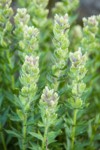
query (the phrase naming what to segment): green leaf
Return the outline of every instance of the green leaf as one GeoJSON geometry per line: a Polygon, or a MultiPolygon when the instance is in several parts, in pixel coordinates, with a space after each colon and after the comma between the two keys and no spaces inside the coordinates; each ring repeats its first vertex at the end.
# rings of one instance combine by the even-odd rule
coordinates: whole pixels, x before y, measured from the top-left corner
{"type": "Polygon", "coordinates": [[[42,141],[43,139],[42,135],[40,133],[30,132],[29,133],[29,134],[38,139],[42,141]]]}
{"type": "Polygon", "coordinates": [[[15,131],[9,130],[4,130],[9,134],[13,136],[13,137],[22,138],[20,134],[16,133],[15,131]]]}
{"type": "Polygon", "coordinates": [[[3,126],[5,125],[9,112],[9,106],[4,112],[1,116],[0,114],[0,121],[3,126]]]}
{"type": "Polygon", "coordinates": [[[4,96],[1,94],[0,95],[0,107],[1,107],[4,96]]]}
{"type": "Polygon", "coordinates": [[[60,131],[52,132],[54,131],[48,133],[48,144],[55,142],[55,138],[61,133],[60,131]]]}
{"type": "Polygon", "coordinates": [[[31,142],[30,143],[31,147],[29,147],[29,149],[34,150],[41,150],[41,147],[35,143],[31,142]]]}

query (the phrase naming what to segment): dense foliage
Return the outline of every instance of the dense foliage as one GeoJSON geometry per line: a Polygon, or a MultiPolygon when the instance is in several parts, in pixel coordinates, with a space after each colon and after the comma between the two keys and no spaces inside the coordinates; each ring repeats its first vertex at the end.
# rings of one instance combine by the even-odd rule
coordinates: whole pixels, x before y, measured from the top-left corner
{"type": "Polygon", "coordinates": [[[83,18],[83,28],[76,22],[78,15],[76,12],[79,3],[78,0],[62,0],[61,2],[57,2],[50,12],[48,8],[48,0],[16,0],[16,10],[11,7],[12,0],[0,0],[0,88],[0,150],[75,150],[99,150],[100,146],[100,71],[100,15],[87,18],[83,18]]]}

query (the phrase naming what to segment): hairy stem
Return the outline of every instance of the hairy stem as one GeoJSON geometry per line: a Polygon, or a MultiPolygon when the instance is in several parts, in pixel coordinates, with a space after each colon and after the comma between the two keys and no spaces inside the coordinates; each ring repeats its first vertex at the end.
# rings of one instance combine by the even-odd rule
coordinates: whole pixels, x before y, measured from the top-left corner
{"type": "Polygon", "coordinates": [[[74,150],[75,137],[76,124],[77,114],[78,110],[76,109],[74,109],[73,116],[73,125],[72,130],[71,141],[72,139],[71,144],[71,150],[74,150]]]}
{"type": "Polygon", "coordinates": [[[3,146],[3,149],[6,150],[7,150],[7,149],[4,136],[3,132],[1,132],[1,138],[3,146]]]}
{"type": "Polygon", "coordinates": [[[23,136],[22,143],[22,150],[26,150],[26,136],[27,124],[26,126],[27,120],[27,115],[25,113],[23,124],[23,128],[22,132],[23,136]]]}
{"type": "Polygon", "coordinates": [[[1,138],[1,139],[3,147],[4,150],[7,150],[6,144],[3,132],[2,133],[3,128],[2,130],[2,125],[0,123],[0,128],[1,134],[0,132],[1,138]]]}
{"type": "Polygon", "coordinates": [[[47,140],[48,128],[48,124],[45,128],[44,136],[42,144],[42,150],[47,150],[47,140]]]}

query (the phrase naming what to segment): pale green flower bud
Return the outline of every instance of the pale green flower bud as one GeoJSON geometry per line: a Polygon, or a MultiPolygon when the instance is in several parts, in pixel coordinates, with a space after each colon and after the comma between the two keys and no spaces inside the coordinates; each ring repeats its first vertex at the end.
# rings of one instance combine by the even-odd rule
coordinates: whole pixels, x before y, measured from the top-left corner
{"type": "MultiPolygon", "coordinates": [[[[64,31],[70,27],[68,19],[68,14],[66,14],[63,16],[57,15],[56,13],[54,20],[55,18],[55,25],[58,31],[59,28],[63,30],[60,32],[66,32],[64,31]]],[[[55,33],[55,32],[54,31],[54,33],[55,33]]]]}
{"type": "Polygon", "coordinates": [[[97,17],[96,16],[92,16],[88,18],[86,19],[87,18],[83,18],[83,22],[84,26],[83,30],[85,33],[85,34],[89,35],[93,40],[95,37],[96,32],[97,34],[98,28],[98,24],[97,17]],[[92,36],[93,36],[93,37],[92,38],[92,36]]]}
{"type": "Polygon", "coordinates": [[[25,37],[28,41],[29,40],[38,36],[39,32],[38,29],[33,26],[30,27],[26,25],[25,26],[23,30],[24,34],[24,39],[25,37]]]}
{"type": "Polygon", "coordinates": [[[15,17],[14,16],[15,23],[16,25],[20,25],[23,26],[27,24],[29,22],[30,16],[31,15],[27,14],[27,9],[25,8],[18,8],[17,11],[17,13],[15,17]]]}
{"type": "Polygon", "coordinates": [[[10,4],[11,4],[12,0],[0,0],[0,8],[6,8],[4,7],[9,8],[10,4]]]}
{"type": "Polygon", "coordinates": [[[37,67],[38,69],[39,65],[39,57],[35,57],[29,56],[26,55],[25,60],[25,64],[29,65],[35,68],[37,67]]]}
{"type": "Polygon", "coordinates": [[[59,98],[57,93],[53,91],[55,90],[51,89],[53,90],[48,90],[50,89],[46,86],[44,90],[43,89],[43,93],[41,97],[41,102],[46,103],[43,105],[47,105],[49,107],[55,107],[57,105],[58,101],[59,98]]]}
{"type": "Polygon", "coordinates": [[[34,28],[34,26],[28,27],[30,26],[25,25],[23,28],[23,40],[20,41],[19,44],[22,49],[26,49],[27,50],[27,54],[31,54],[35,53],[35,49],[36,51],[38,47],[38,36],[39,32],[37,28],[34,28]]]}
{"type": "Polygon", "coordinates": [[[75,81],[72,82],[72,88],[73,86],[72,91],[72,93],[75,95],[81,96],[85,89],[86,85],[82,82],[78,83],[75,81]]]}
{"type": "Polygon", "coordinates": [[[34,0],[34,2],[38,5],[43,8],[46,8],[47,4],[48,4],[49,0],[34,0]]]}
{"type": "Polygon", "coordinates": [[[70,14],[74,11],[75,11],[79,3],[79,0],[61,0],[63,1],[59,2],[56,3],[54,8],[53,9],[53,13],[56,14],[54,13],[61,14],[65,14],[67,12],[69,14],[70,14]]]}
{"type": "Polygon", "coordinates": [[[10,21],[11,21],[11,18],[13,14],[13,11],[11,7],[10,8],[11,0],[1,0],[0,3],[0,44],[4,47],[8,46],[11,42],[11,37],[12,25],[10,21]]]}
{"type": "Polygon", "coordinates": [[[70,62],[71,60],[72,66],[70,67],[79,68],[80,66],[84,66],[86,62],[87,58],[86,54],[82,55],[81,49],[79,47],[78,51],[74,52],[75,53],[70,52],[69,56],[70,58],[70,62]]]}
{"type": "Polygon", "coordinates": [[[98,25],[98,21],[96,20],[96,16],[92,16],[88,18],[89,19],[83,18],[84,27],[85,26],[97,26],[98,25]]]}
{"type": "Polygon", "coordinates": [[[71,98],[69,99],[68,100],[68,101],[71,106],[72,107],[76,109],[76,108],[79,109],[82,107],[83,103],[81,98],[76,98],[76,100],[75,100],[71,98]]]}

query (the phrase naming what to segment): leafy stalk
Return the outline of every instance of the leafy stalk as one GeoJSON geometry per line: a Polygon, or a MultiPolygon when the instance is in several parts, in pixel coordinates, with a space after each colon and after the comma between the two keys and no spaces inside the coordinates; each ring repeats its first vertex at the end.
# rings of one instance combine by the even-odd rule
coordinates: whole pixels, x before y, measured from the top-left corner
{"type": "Polygon", "coordinates": [[[23,136],[23,138],[22,141],[23,139],[22,144],[22,150],[26,150],[26,142],[27,130],[27,115],[25,113],[24,117],[22,129],[23,131],[22,130],[23,136]]]}
{"type": "MultiPolygon", "coordinates": [[[[46,86],[41,97],[40,104],[40,109],[42,121],[42,123],[44,127],[44,131],[42,143],[42,150],[48,149],[48,144],[49,146],[51,138],[50,135],[50,131],[51,133],[50,128],[52,126],[54,126],[57,120],[57,113],[56,115],[57,108],[58,98],[58,94],[55,92],[54,92],[53,88],[52,90],[48,90],[50,89],[46,86]]],[[[55,138],[56,136],[56,131],[54,130],[55,138]]],[[[54,141],[54,137],[52,137],[52,142],[54,141]]]]}
{"type": "Polygon", "coordinates": [[[73,122],[72,133],[71,137],[72,141],[71,142],[71,150],[74,150],[75,137],[76,124],[77,120],[77,116],[78,110],[76,109],[74,109],[73,114],[73,122]]]}
{"type": "Polygon", "coordinates": [[[4,150],[7,150],[7,148],[4,135],[2,131],[1,124],[0,125],[0,130],[1,134],[0,132],[1,136],[1,139],[3,147],[4,150]]]}

